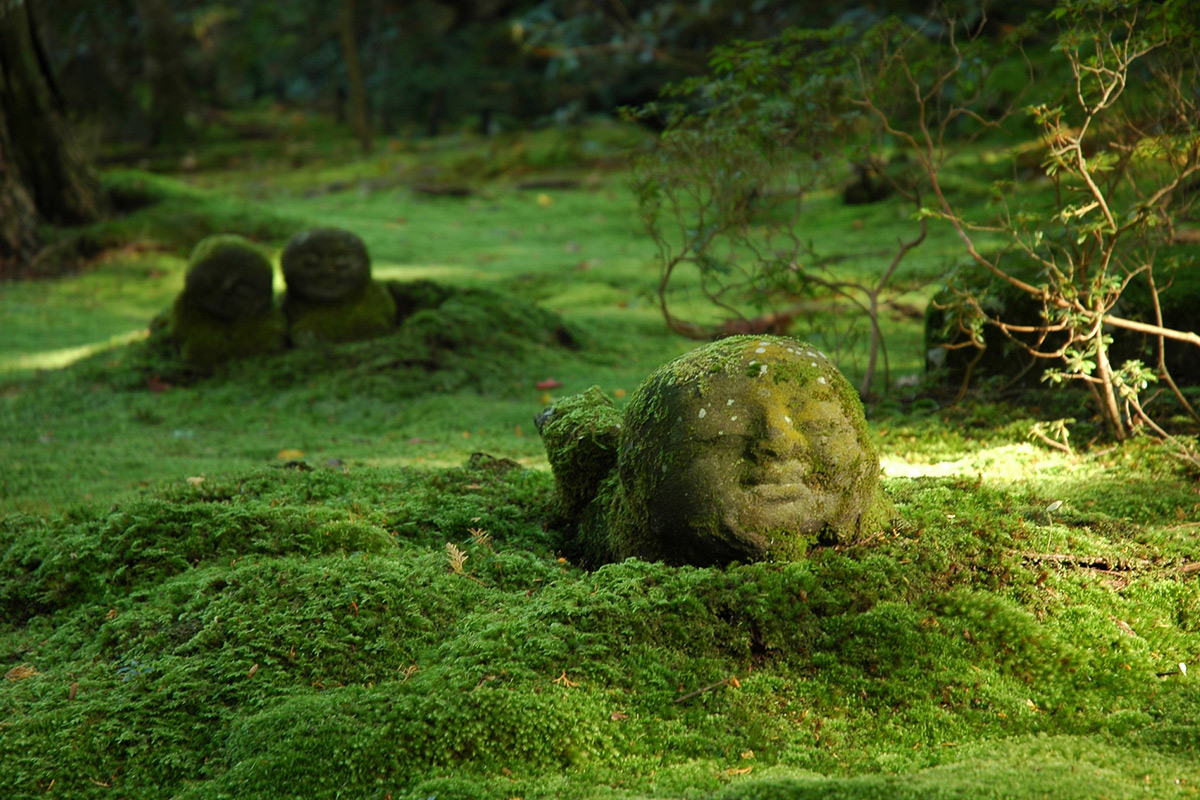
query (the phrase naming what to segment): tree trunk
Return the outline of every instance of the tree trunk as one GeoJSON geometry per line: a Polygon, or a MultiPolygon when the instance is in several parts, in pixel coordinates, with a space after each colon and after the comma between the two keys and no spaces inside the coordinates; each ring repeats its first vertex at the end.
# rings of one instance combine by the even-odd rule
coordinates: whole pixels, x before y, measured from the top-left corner
{"type": "Polygon", "coordinates": [[[175,144],[188,141],[193,135],[187,120],[194,94],[189,84],[185,56],[189,42],[181,28],[176,22],[171,5],[163,0],[135,0],[135,7],[142,24],[145,77],[150,89],[150,113],[153,143],[175,144]]]}
{"type": "Polygon", "coordinates": [[[37,223],[76,224],[92,221],[100,214],[101,198],[98,181],[72,139],[36,51],[28,8],[23,0],[0,0],[0,276],[8,276],[27,267],[37,244],[35,233],[37,223]]]}
{"type": "Polygon", "coordinates": [[[371,134],[368,119],[367,99],[363,72],[359,55],[356,22],[355,0],[343,0],[339,24],[341,42],[346,71],[348,90],[348,104],[349,120],[364,153],[369,152],[371,144],[371,134]]]}
{"type": "MultiPolygon", "coordinates": [[[[32,199],[20,180],[14,165],[7,157],[5,130],[0,129],[0,280],[20,272],[32,259],[37,249],[35,231],[38,219],[32,199]]],[[[4,120],[0,115],[0,127],[4,120]]]]}

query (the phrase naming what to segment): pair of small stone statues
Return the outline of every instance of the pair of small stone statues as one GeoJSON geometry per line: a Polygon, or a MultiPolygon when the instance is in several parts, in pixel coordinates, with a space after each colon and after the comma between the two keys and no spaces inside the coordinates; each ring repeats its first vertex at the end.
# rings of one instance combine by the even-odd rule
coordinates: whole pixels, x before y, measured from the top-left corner
{"type": "Polygon", "coordinates": [[[895,512],[881,487],[879,459],[868,438],[862,405],[853,387],[820,351],[789,338],[738,336],[703,346],[658,369],[637,388],[623,413],[596,387],[548,406],[536,419],[555,478],[559,525],[570,530],[568,548],[577,560],[592,566],[629,557],[705,566],[740,561],[801,559],[815,542],[841,540],[885,527],[895,512]]]}
{"type": "Polygon", "coordinates": [[[198,243],[191,255],[183,289],[171,310],[170,331],[180,356],[191,365],[207,370],[233,358],[278,352],[287,347],[362,340],[385,334],[396,326],[396,303],[386,287],[371,278],[369,253],[361,239],[351,232],[334,228],[316,228],[297,234],[287,243],[280,261],[287,289],[280,306],[276,306],[273,292],[274,272],[266,255],[248,240],[236,235],[214,235],[198,243]]]}

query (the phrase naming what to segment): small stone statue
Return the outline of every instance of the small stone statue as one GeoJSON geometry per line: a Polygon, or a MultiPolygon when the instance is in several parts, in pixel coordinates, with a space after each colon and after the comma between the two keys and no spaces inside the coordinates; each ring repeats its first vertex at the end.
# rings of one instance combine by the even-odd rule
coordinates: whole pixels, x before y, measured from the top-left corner
{"type": "Polygon", "coordinates": [[[286,323],[281,312],[273,305],[273,270],[265,254],[249,241],[237,235],[209,236],[196,245],[189,259],[184,288],[173,305],[168,326],[171,337],[182,359],[193,366],[208,371],[230,359],[281,351],[286,346],[286,323]]]}
{"type": "Polygon", "coordinates": [[[385,334],[395,329],[396,303],[386,287],[371,278],[369,254],[362,240],[352,232],[335,228],[314,228],[295,235],[286,245],[281,258],[282,269],[287,288],[282,308],[288,320],[293,344],[297,346],[364,340],[385,334]]]}
{"type": "Polygon", "coordinates": [[[579,556],[591,565],[633,556],[679,564],[710,565],[741,561],[802,558],[812,544],[884,527],[894,512],[879,483],[879,459],[868,439],[862,405],[854,389],[826,357],[810,345],[789,338],[737,336],[701,347],[658,369],[637,388],[622,416],[597,388],[550,406],[537,419],[555,477],[560,515],[575,531],[579,556]]]}

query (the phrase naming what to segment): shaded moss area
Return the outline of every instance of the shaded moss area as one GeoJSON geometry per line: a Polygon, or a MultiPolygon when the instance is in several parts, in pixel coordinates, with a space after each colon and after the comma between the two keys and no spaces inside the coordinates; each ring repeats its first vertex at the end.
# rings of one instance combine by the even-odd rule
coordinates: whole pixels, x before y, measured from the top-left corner
{"type": "MultiPolygon", "coordinates": [[[[1116,585],[1089,570],[1047,569],[1024,558],[1039,501],[1019,492],[942,479],[891,480],[888,487],[907,523],[884,537],[814,550],[806,562],[699,569],[628,560],[589,573],[558,558],[558,538],[543,525],[554,491],[549,474],[481,458],[471,466],[431,472],[391,469],[270,470],[162,489],[123,506],[86,506],[55,520],[13,515],[0,521],[0,651],[11,676],[0,687],[6,713],[0,747],[5,797],[59,796],[152,798],[514,797],[823,797],[1144,796],[1147,773],[1155,797],[1194,797],[1200,714],[1194,680],[1176,667],[1199,656],[1200,598],[1195,581],[1163,567],[1134,572],[1116,585]]],[[[1095,539],[1139,559],[1152,551],[1130,524],[1111,527],[1074,520],[1095,539]]],[[[1174,546],[1186,558],[1200,558],[1193,539],[1174,546]]],[[[1092,514],[1120,513],[1102,500],[1092,514]]]]}
{"type": "MultiPolygon", "coordinates": [[[[983,312],[1011,325],[1037,328],[1046,324],[1046,310],[1040,300],[985,272],[963,274],[935,294],[926,310],[924,330],[927,369],[938,381],[955,388],[965,383],[990,378],[1005,386],[1035,386],[1041,382],[1044,369],[1062,367],[1057,360],[1032,357],[1027,348],[1038,345],[1038,334],[1018,330],[1010,335],[982,320],[959,297],[964,290],[978,296],[983,312]],[[973,345],[966,330],[978,325],[978,341],[986,346],[981,350],[973,345]]],[[[1200,260],[1193,245],[1174,244],[1160,249],[1155,259],[1158,314],[1164,327],[1187,333],[1195,328],[1195,310],[1200,297],[1200,260]]],[[[1111,327],[1105,331],[1113,337],[1108,356],[1117,369],[1127,360],[1140,360],[1147,366],[1156,367],[1159,357],[1157,340],[1140,332],[1111,327]]],[[[1150,288],[1143,276],[1130,279],[1111,315],[1152,325],[1159,324],[1150,288]]],[[[1196,346],[1166,338],[1163,343],[1163,362],[1179,386],[1200,386],[1200,360],[1196,346]]],[[[1011,265],[1012,276],[1036,286],[1048,284],[1048,276],[1032,265],[1011,265]]],[[[1067,335],[1059,331],[1049,331],[1039,349],[1051,353],[1067,343],[1067,335]]]]}
{"type": "MultiPolygon", "coordinates": [[[[169,333],[179,357],[188,368],[204,373],[209,373],[231,360],[279,353],[286,347],[288,334],[286,321],[278,309],[271,307],[256,316],[231,320],[221,319],[191,305],[185,295],[180,295],[170,312],[169,333]]],[[[159,329],[153,322],[151,330],[157,333],[159,329]]]]}

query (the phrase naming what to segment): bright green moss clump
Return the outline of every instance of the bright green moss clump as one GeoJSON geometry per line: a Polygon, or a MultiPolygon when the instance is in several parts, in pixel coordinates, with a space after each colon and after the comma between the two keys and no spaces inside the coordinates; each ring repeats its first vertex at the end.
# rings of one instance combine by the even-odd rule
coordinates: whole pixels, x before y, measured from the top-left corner
{"type": "Polygon", "coordinates": [[[536,417],[536,421],[547,451],[548,458],[555,477],[556,495],[560,513],[569,519],[578,517],[594,498],[602,482],[616,465],[622,417],[612,402],[598,387],[592,386],[584,393],[566,398],[549,407],[536,417]]]}
{"type": "Polygon", "coordinates": [[[220,235],[206,238],[197,244],[189,260],[184,289],[173,305],[169,327],[170,336],[181,358],[191,366],[208,371],[232,359],[277,352],[286,345],[286,324],[281,313],[274,307],[272,290],[273,270],[265,255],[249,241],[237,235],[220,235]]]}
{"type": "Polygon", "coordinates": [[[385,286],[371,279],[369,254],[362,240],[350,231],[333,228],[316,228],[297,234],[286,245],[281,261],[287,289],[282,306],[289,322],[292,342],[297,347],[365,340],[389,333],[395,327],[396,305],[392,295],[385,286]]]}
{"type": "Polygon", "coordinates": [[[566,511],[577,519],[585,551],[594,552],[605,541],[610,559],[633,557],[703,565],[751,560],[800,558],[818,538],[837,540],[879,530],[892,517],[892,507],[879,486],[879,460],[868,439],[861,403],[851,386],[827,358],[809,345],[783,338],[735,337],[697,349],[661,368],[644,381],[632,397],[620,427],[616,467],[586,511],[586,487],[595,493],[605,466],[611,466],[615,422],[598,391],[564,401],[562,413],[552,408],[543,435],[566,511]],[[598,427],[588,416],[604,419],[598,427]]]}

